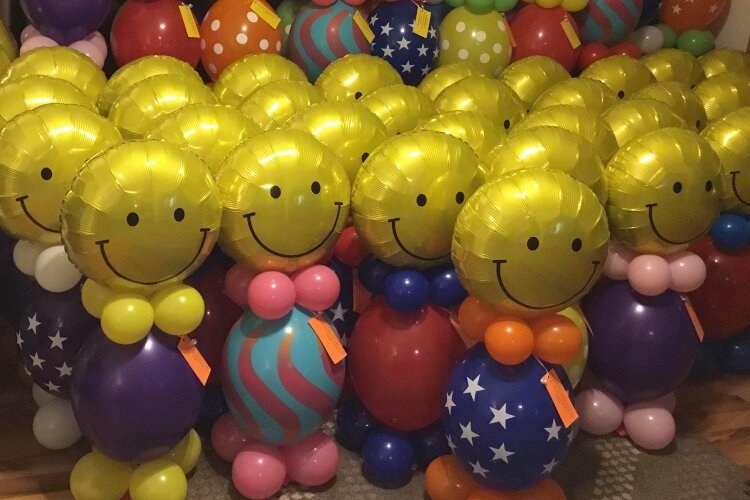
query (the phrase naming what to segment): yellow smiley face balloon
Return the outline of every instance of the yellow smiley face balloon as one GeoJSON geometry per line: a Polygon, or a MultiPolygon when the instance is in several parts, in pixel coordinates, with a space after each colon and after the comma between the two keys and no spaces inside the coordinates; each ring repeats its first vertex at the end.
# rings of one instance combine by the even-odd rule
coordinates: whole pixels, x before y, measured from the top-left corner
{"type": "Polygon", "coordinates": [[[604,112],[602,117],[613,132],[620,148],[629,141],[648,132],[662,128],[672,127],[687,128],[684,120],[674,112],[665,104],[651,100],[630,100],[616,104],[604,112]]]}
{"type": "Polygon", "coordinates": [[[517,94],[529,111],[540,94],[554,84],[570,78],[570,74],[556,60],[543,56],[530,56],[514,62],[501,73],[499,80],[504,83],[517,94]]]}
{"type": "Polygon", "coordinates": [[[352,195],[352,208],[354,224],[358,234],[373,254],[390,265],[426,268],[448,262],[450,258],[450,244],[455,220],[466,199],[485,181],[478,164],[478,159],[469,146],[460,140],[446,134],[430,131],[417,131],[396,137],[385,143],[372,154],[360,171],[355,182],[352,195]]]}
{"type": "Polygon", "coordinates": [[[483,186],[470,198],[458,217],[453,238],[452,257],[461,281],[468,292],[497,309],[502,314],[530,317],[556,312],[573,304],[586,294],[600,276],[607,253],[609,231],[604,209],[593,192],[582,183],[559,171],[535,168],[511,172],[483,186]]]}
{"type": "Polygon", "coordinates": [[[682,50],[671,48],[665,48],[652,53],[644,55],[641,59],[641,62],[646,65],[653,75],[657,82],[665,82],[669,81],[681,83],[689,87],[692,87],[704,78],[703,70],[701,65],[698,60],[691,54],[682,50]]]}
{"type": "Polygon", "coordinates": [[[644,63],[627,56],[616,55],[601,59],[588,66],[581,74],[580,78],[588,78],[602,82],[621,99],[630,97],[634,92],[657,81],[644,63]]]}
{"type": "Polygon", "coordinates": [[[650,99],[659,101],[665,104],[685,121],[687,127],[699,132],[707,125],[708,121],[705,110],[702,103],[696,94],[685,85],[678,82],[662,82],[650,85],[636,92],[632,95],[631,99],[650,99]]]}
{"type": "Polygon", "coordinates": [[[469,62],[461,62],[438,67],[431,72],[419,83],[418,88],[426,94],[433,102],[441,92],[451,85],[469,76],[479,76],[483,74],[481,70],[475,65],[469,62]]]}
{"type": "Polygon", "coordinates": [[[435,102],[439,111],[443,113],[450,111],[462,110],[479,112],[507,130],[519,123],[526,113],[526,108],[521,100],[508,86],[501,82],[484,76],[472,76],[461,80],[447,88],[438,96],[435,102]]]}
{"type": "Polygon", "coordinates": [[[46,104],[56,103],[67,104],[74,104],[94,109],[90,99],[72,84],[64,80],[40,75],[31,75],[14,82],[10,82],[0,86],[0,130],[10,120],[22,112],[37,108],[46,104]]]}
{"type": "Polygon", "coordinates": [[[537,110],[560,104],[580,106],[585,108],[594,113],[599,114],[619,101],[617,95],[600,81],[587,78],[571,78],[558,83],[550,87],[539,96],[532,109],[537,110]]]}
{"type": "Polygon", "coordinates": [[[327,100],[334,101],[343,100],[347,101],[358,100],[363,96],[379,88],[391,85],[402,84],[402,80],[398,73],[389,63],[382,59],[368,54],[350,54],[335,61],[326,67],[314,83],[320,89],[327,100]]]}
{"type": "Polygon", "coordinates": [[[750,73],[750,54],[739,50],[728,48],[719,48],[711,51],[699,58],[705,77],[710,78],[718,74],[729,71],[734,72],[743,72],[750,73]]]}
{"type": "Polygon", "coordinates": [[[750,77],[747,73],[729,72],[724,72],[704,80],[697,85],[694,90],[703,105],[709,121],[717,120],[738,108],[750,105],[750,77]]]}
{"type": "Polygon", "coordinates": [[[244,100],[239,109],[250,118],[264,131],[279,128],[288,120],[299,112],[308,108],[313,104],[321,103],[324,99],[320,90],[308,82],[304,81],[279,81],[264,85],[244,100]]]}
{"type": "Polygon", "coordinates": [[[276,54],[252,54],[244,57],[234,62],[224,69],[213,87],[213,91],[218,101],[222,104],[234,107],[239,106],[245,98],[264,85],[272,82],[284,80],[307,81],[307,77],[301,69],[288,59],[276,54]]]}
{"type": "Polygon", "coordinates": [[[647,133],[629,142],[615,154],[607,166],[609,193],[607,208],[613,238],[629,248],[642,253],[666,254],[686,249],[688,245],[706,233],[719,213],[721,189],[720,166],[718,158],[706,140],[689,130],[676,128],[666,128],[647,133]]]}
{"type": "Polygon", "coordinates": [[[377,89],[367,94],[358,101],[379,118],[385,127],[389,135],[396,135],[410,131],[415,128],[418,124],[434,115],[436,111],[435,105],[425,94],[415,87],[402,84],[396,84],[377,89]]]}
{"type": "Polygon", "coordinates": [[[254,270],[291,272],[317,262],[326,255],[336,242],[346,223],[350,199],[350,184],[345,171],[334,153],[308,133],[298,130],[285,129],[269,131],[248,140],[234,150],[222,166],[217,182],[220,188],[223,207],[221,248],[240,263],[254,270]]]}
{"type": "Polygon", "coordinates": [[[479,158],[481,162],[486,158],[492,149],[506,139],[506,130],[482,114],[471,111],[451,111],[434,117],[419,128],[423,130],[431,130],[448,134],[461,140],[468,144],[479,158]]]}
{"type": "Polygon", "coordinates": [[[121,141],[120,135],[115,127],[97,113],[82,106],[62,104],[48,104],[19,115],[8,123],[0,136],[0,226],[13,237],[51,245],[60,243],[60,206],[76,174],[85,162],[109,147],[121,141]]]}
{"type": "Polygon", "coordinates": [[[126,142],[111,148],[88,162],[79,173],[65,199],[62,210],[62,235],[66,250],[71,260],[87,277],[116,290],[149,293],[158,287],[179,282],[196,270],[210,253],[217,239],[221,220],[221,208],[218,190],[206,165],[194,154],[162,141],[143,140],[126,142]]]}

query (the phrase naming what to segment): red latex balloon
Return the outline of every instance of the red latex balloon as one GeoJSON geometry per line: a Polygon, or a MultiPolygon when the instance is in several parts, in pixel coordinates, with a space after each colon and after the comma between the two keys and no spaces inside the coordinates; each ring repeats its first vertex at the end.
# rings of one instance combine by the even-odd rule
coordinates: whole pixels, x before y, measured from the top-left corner
{"type": "Polygon", "coordinates": [[[679,34],[685,31],[695,29],[701,30],[706,28],[718,18],[729,3],[728,0],[664,0],[660,9],[659,16],[661,21],[673,29],[679,34]]]}
{"type": "Polygon", "coordinates": [[[369,253],[363,242],[358,236],[352,225],[344,229],[334,248],[334,254],[338,260],[351,267],[358,267],[361,262],[366,258],[369,253]]]}
{"type": "Polygon", "coordinates": [[[589,44],[581,45],[578,57],[577,68],[582,71],[595,62],[611,55],[610,51],[604,44],[598,43],[593,43],[589,44]]]}
{"type": "Polygon", "coordinates": [[[574,49],[561,24],[563,20],[567,19],[575,31],[579,33],[578,27],[574,18],[561,7],[549,8],[542,8],[535,4],[529,4],[521,8],[510,23],[511,29],[517,44],[513,49],[512,56],[513,61],[534,55],[541,55],[549,57],[555,60],[565,67],[568,71],[572,71],[577,61],[579,48],[574,49]]]}
{"type": "Polygon", "coordinates": [[[634,44],[626,42],[622,42],[614,45],[609,48],[610,55],[620,55],[627,56],[631,57],[635,59],[639,59],[642,55],[641,50],[634,44]]]}
{"type": "Polygon", "coordinates": [[[750,325],[750,248],[746,248],[737,253],[729,254],[723,253],[715,247],[710,236],[706,236],[694,245],[691,250],[700,256],[706,264],[707,276],[703,285],[695,291],[688,294],[705,333],[705,339],[718,340],[728,338],[750,325]]]}
{"type": "Polygon", "coordinates": [[[178,0],[128,0],[118,11],[113,21],[110,38],[112,53],[119,67],[141,57],[151,55],[169,55],[184,61],[192,66],[196,66],[200,58],[200,37],[192,38],[188,37],[184,21],[180,13],[178,0]]]}
{"type": "Polygon", "coordinates": [[[356,392],[365,406],[377,420],[397,430],[408,431],[419,429],[439,419],[444,406],[445,398],[444,389],[453,366],[463,355],[465,348],[461,339],[451,324],[447,313],[429,304],[416,313],[397,313],[388,307],[382,297],[378,297],[360,316],[354,328],[349,344],[348,368],[356,392]]]}

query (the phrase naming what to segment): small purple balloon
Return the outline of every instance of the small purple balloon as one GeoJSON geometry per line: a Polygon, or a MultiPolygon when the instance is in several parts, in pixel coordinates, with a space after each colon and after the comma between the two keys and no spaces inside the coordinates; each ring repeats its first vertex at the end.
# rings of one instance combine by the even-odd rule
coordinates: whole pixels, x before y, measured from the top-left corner
{"type": "Polygon", "coordinates": [[[145,462],[165,454],[183,438],[194,424],[200,412],[204,388],[176,347],[178,338],[153,329],[145,339],[135,344],[125,345],[113,343],[99,329],[91,334],[81,349],[72,382],[71,397],[76,418],[83,434],[93,447],[113,459],[126,462],[145,462]]]}
{"type": "Polygon", "coordinates": [[[44,35],[63,45],[68,45],[84,38],[91,33],[98,30],[106,19],[113,1],[106,0],[20,0],[21,6],[28,20],[44,35]]]}
{"type": "Polygon", "coordinates": [[[700,342],[682,296],[674,291],[669,290],[657,296],[647,297],[634,292],[627,281],[605,281],[598,284],[582,302],[582,309],[591,327],[588,362],[589,369],[609,392],[626,402],[631,403],[659,397],[675,389],[689,373],[697,355],[700,342]]]}

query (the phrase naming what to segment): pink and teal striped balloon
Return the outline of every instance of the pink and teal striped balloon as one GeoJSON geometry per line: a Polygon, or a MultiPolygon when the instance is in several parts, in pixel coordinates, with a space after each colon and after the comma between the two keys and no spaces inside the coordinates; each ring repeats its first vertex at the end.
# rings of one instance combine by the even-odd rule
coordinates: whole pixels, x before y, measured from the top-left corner
{"type": "Polygon", "coordinates": [[[635,28],[643,10],[643,0],[590,0],[586,8],[576,15],[581,33],[581,37],[584,43],[602,43],[609,46],[624,40],[635,28]]]}

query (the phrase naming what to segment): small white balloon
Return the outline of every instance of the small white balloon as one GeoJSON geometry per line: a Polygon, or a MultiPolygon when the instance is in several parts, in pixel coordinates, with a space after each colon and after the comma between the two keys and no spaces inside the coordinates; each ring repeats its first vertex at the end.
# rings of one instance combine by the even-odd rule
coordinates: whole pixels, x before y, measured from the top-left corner
{"type": "Polygon", "coordinates": [[[628,38],[630,42],[636,45],[641,51],[644,54],[652,53],[662,48],[664,43],[664,39],[662,31],[655,26],[645,26],[631,33],[628,38]]]}
{"type": "Polygon", "coordinates": [[[39,285],[47,291],[58,293],[69,290],[77,285],[81,279],[82,275],[69,259],[62,245],[57,245],[48,248],[41,252],[36,261],[35,271],[34,275],[39,285]]]}
{"type": "Polygon", "coordinates": [[[58,399],[47,404],[38,409],[33,420],[33,432],[35,437],[40,444],[46,448],[54,450],[59,450],[67,448],[76,443],[82,436],[81,431],[76,421],[70,400],[58,399]]]}
{"type": "Polygon", "coordinates": [[[32,397],[39,408],[54,401],[62,399],[46,391],[38,385],[34,384],[32,386],[32,397]]]}
{"type": "Polygon", "coordinates": [[[13,261],[17,268],[23,273],[30,276],[35,276],[36,263],[37,259],[45,247],[33,242],[25,240],[21,240],[16,243],[13,252],[13,261]]]}

